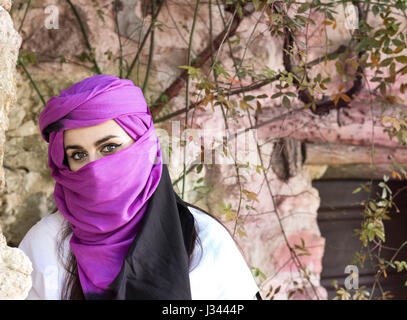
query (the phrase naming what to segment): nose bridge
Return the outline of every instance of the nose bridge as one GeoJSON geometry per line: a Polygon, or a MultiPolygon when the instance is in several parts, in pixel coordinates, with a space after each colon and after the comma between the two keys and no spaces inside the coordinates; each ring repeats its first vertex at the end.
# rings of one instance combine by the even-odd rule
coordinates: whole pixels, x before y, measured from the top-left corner
{"type": "Polygon", "coordinates": [[[103,157],[103,154],[102,154],[96,149],[89,152],[88,156],[89,162],[92,162],[99,159],[103,157]]]}

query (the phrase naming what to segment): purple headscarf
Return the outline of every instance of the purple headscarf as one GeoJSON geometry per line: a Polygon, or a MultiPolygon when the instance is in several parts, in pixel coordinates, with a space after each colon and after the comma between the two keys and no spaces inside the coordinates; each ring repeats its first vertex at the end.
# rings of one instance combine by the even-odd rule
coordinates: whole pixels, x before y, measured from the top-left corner
{"type": "Polygon", "coordinates": [[[56,180],[54,196],[58,209],[69,222],[73,231],[70,247],[77,260],[79,277],[84,293],[100,293],[107,289],[119,272],[127,252],[137,232],[146,209],[148,201],[158,186],[162,172],[162,159],[159,141],[154,128],[151,114],[141,91],[131,80],[122,79],[109,75],[95,75],[72,85],[69,89],[61,91],[60,96],[51,97],[39,117],[39,124],[42,136],[48,143],[48,162],[52,177],[56,180]],[[132,145],[115,153],[86,164],[77,171],[72,171],[63,163],[64,157],[63,130],[93,126],[111,120],[115,120],[135,141],[132,145]],[[50,132],[49,136],[43,131],[47,126],[61,119],[62,130],[50,132]]]}

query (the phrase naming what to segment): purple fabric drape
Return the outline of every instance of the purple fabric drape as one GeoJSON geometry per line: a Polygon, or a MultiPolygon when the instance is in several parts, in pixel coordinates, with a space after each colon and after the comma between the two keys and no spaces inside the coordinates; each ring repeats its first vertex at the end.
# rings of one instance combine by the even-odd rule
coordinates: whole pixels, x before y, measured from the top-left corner
{"type": "Polygon", "coordinates": [[[162,172],[162,157],[158,138],[154,128],[152,117],[142,92],[131,80],[118,78],[110,75],[96,75],[78,82],[66,90],[61,91],[60,95],[51,97],[39,117],[39,124],[42,136],[48,143],[48,162],[52,176],[55,180],[54,199],[59,210],[69,222],[73,231],[70,247],[77,260],[80,281],[84,293],[99,293],[104,292],[119,273],[125,256],[135,236],[146,209],[149,199],[158,186],[162,172]],[[135,141],[131,146],[87,164],[76,171],[72,171],[63,163],[64,155],[63,130],[92,126],[111,120],[115,120],[135,141]],[[61,119],[62,129],[58,131],[53,131],[48,135],[43,131],[47,126],[61,119]]]}

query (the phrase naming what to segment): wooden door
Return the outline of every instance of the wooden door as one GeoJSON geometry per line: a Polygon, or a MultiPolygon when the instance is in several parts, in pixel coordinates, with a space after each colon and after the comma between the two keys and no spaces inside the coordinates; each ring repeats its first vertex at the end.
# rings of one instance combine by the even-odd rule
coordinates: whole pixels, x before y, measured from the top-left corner
{"type": "MultiPolygon", "coordinates": [[[[335,295],[335,289],[331,283],[334,279],[338,280],[338,285],[344,287],[344,282],[349,273],[345,273],[345,267],[350,264],[354,254],[361,248],[361,243],[354,231],[355,227],[360,229],[363,218],[361,214],[363,210],[361,202],[369,197],[366,192],[353,193],[351,192],[367,180],[315,180],[312,185],[320,191],[321,204],[318,213],[318,223],[322,237],[326,239],[323,261],[323,269],[321,275],[321,284],[328,290],[328,298],[332,299],[335,295]]],[[[403,242],[407,240],[407,190],[403,190],[394,201],[401,211],[398,213],[394,210],[390,213],[391,220],[384,220],[385,232],[387,238],[384,245],[388,247],[399,248],[403,242]]],[[[407,287],[403,286],[407,279],[406,272],[397,273],[395,269],[389,267],[387,278],[381,277],[380,283],[384,292],[389,289],[396,299],[407,299],[407,287]]],[[[367,260],[363,269],[359,265],[359,287],[365,285],[370,293],[371,292],[374,280],[374,269],[367,260]]],[[[387,181],[394,194],[397,190],[407,184],[403,181],[387,181]]],[[[380,255],[389,261],[396,250],[383,249],[380,255]]],[[[407,245],[400,252],[395,260],[407,260],[407,245]]],[[[382,190],[377,185],[380,181],[373,181],[373,194],[382,190]]],[[[374,296],[380,296],[380,288],[376,285],[374,296]]]]}

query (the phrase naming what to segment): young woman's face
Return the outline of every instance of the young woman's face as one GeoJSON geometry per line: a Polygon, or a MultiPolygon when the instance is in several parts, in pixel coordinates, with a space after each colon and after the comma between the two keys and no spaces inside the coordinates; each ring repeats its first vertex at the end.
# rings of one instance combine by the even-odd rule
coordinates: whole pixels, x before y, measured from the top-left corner
{"type": "Polygon", "coordinates": [[[113,154],[131,145],[134,141],[121,126],[117,124],[115,120],[109,120],[103,123],[93,126],[74,129],[69,129],[64,131],[64,147],[70,170],[72,171],[76,171],[88,163],[96,160],[102,157],[113,154]]]}

